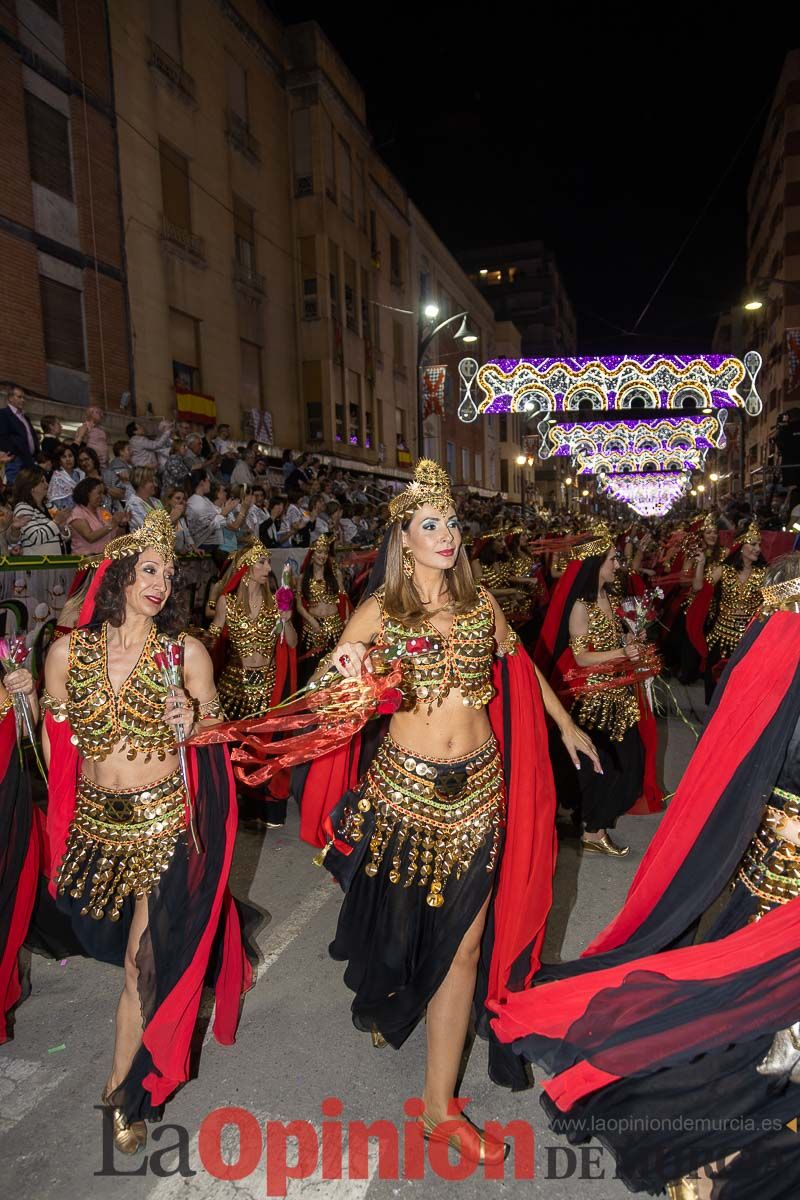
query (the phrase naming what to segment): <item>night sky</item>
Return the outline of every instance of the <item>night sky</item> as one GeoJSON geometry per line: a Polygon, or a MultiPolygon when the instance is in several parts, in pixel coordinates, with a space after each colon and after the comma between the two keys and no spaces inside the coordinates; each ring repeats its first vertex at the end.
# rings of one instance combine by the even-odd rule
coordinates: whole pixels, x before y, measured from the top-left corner
{"type": "Polygon", "coordinates": [[[714,20],[702,5],[563,5],[563,25],[555,24],[550,5],[351,5],[279,3],[273,6],[284,21],[316,19],[364,88],[374,145],[451,251],[508,241],[543,239],[554,251],[577,315],[580,353],[708,350],[717,314],[737,302],[744,282],[746,188],[783,60],[792,44],[787,33],[768,31],[733,16],[737,10],[714,7],[714,20]],[[636,325],[664,271],[710,199],[710,204],[657,297],[636,325]],[[670,16],[666,26],[654,23],[663,14],[670,16]]]}

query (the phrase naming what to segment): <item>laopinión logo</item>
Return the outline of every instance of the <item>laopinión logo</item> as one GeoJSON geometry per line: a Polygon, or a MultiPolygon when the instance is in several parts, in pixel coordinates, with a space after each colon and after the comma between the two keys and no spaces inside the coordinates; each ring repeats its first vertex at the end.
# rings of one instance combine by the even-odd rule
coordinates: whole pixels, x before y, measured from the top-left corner
{"type": "MultiPolygon", "coordinates": [[[[197,1163],[193,1165],[192,1144],[187,1128],[176,1124],[157,1124],[149,1130],[149,1141],[156,1147],[148,1150],[136,1166],[124,1167],[116,1159],[110,1110],[100,1107],[103,1119],[102,1166],[95,1176],[196,1176],[199,1168],[219,1180],[240,1181],[263,1171],[266,1196],[285,1196],[289,1182],[316,1175],[323,1180],[370,1178],[370,1146],[377,1152],[377,1178],[392,1180],[424,1180],[427,1167],[445,1181],[461,1181],[479,1172],[486,1180],[503,1180],[510,1166],[516,1180],[532,1180],[535,1176],[535,1138],[529,1121],[487,1122],[485,1130],[491,1137],[512,1142],[512,1151],[507,1162],[479,1164],[464,1159],[457,1149],[448,1147],[446,1140],[425,1142],[419,1119],[425,1107],[420,1098],[408,1098],[402,1107],[408,1120],[399,1125],[387,1120],[343,1122],[344,1103],[331,1096],[321,1102],[322,1119],[318,1126],[308,1120],[260,1121],[250,1110],[229,1105],[212,1110],[200,1124],[196,1146],[197,1163]]],[[[443,1139],[459,1133],[468,1123],[460,1112],[468,1100],[460,1099],[452,1104],[448,1119],[437,1128],[443,1139]]]]}

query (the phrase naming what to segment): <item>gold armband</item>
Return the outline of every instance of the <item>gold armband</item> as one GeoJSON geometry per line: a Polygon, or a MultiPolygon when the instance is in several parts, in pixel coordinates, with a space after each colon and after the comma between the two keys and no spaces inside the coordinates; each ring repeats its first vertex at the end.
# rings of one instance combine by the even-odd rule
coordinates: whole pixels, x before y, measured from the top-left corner
{"type": "Polygon", "coordinates": [[[216,609],[216,604],[217,604],[216,600],[208,599],[206,607],[213,613],[216,609]]]}
{"type": "Polygon", "coordinates": [[[197,710],[199,719],[215,718],[223,716],[220,699],[218,693],[216,693],[209,701],[197,704],[197,710]]]}
{"type": "Polygon", "coordinates": [[[497,643],[496,652],[498,656],[502,657],[515,654],[519,644],[519,638],[514,630],[509,629],[506,637],[501,641],[497,643]]]}
{"type": "Polygon", "coordinates": [[[59,699],[55,697],[44,688],[40,698],[41,707],[51,713],[55,721],[62,722],[67,719],[67,702],[59,699]]]}
{"type": "Polygon", "coordinates": [[[224,628],[213,622],[209,627],[207,632],[210,637],[214,639],[220,636],[224,628]]]}
{"type": "Polygon", "coordinates": [[[588,635],[582,635],[568,639],[570,648],[575,655],[583,653],[589,649],[591,640],[588,635]]]}

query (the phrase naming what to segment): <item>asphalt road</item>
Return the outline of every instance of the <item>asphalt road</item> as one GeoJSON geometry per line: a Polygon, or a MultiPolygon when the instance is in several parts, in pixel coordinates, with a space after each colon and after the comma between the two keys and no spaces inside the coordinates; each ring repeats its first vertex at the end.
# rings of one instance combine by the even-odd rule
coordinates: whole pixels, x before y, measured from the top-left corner
{"type": "MultiPolygon", "coordinates": [[[[163,1127],[151,1126],[147,1159],[110,1155],[103,1143],[101,1114],[96,1107],[109,1065],[120,976],[112,967],[76,958],[58,964],[36,957],[32,963],[33,993],[18,1013],[15,1039],[0,1049],[0,1151],[4,1197],[31,1200],[206,1200],[238,1200],[280,1193],[282,1162],[298,1162],[294,1141],[285,1155],[282,1124],[296,1120],[303,1145],[303,1170],[310,1170],[321,1143],[326,1164],[335,1163],[338,1125],[383,1119],[404,1129],[403,1101],[419,1094],[423,1075],[424,1028],[419,1028],[400,1052],[376,1048],[352,1027],[341,967],[326,954],[337,915],[338,892],[327,874],[314,867],[310,848],[298,842],[296,812],[284,831],[239,832],[232,882],[233,891],[271,914],[258,939],[263,959],[256,988],[247,996],[236,1046],[223,1048],[207,1037],[202,1046],[198,1076],[170,1102],[163,1127]],[[221,1157],[213,1112],[226,1107],[241,1109],[241,1134],[226,1126],[221,1157]],[[322,1113],[324,1098],[339,1099],[341,1116],[322,1113]],[[220,1179],[226,1164],[240,1162],[239,1178],[220,1179]],[[268,1153],[261,1141],[269,1121],[268,1153]]],[[[525,1094],[509,1095],[488,1082],[485,1045],[474,1043],[461,1089],[477,1122],[524,1120],[533,1130],[533,1182],[522,1152],[507,1163],[505,1180],[487,1182],[480,1171],[458,1183],[460,1200],[484,1197],[489,1189],[502,1196],[539,1196],[547,1200],[615,1200],[631,1194],[614,1176],[613,1163],[598,1145],[579,1156],[546,1128],[536,1086],[525,1094]]],[[[562,840],[546,957],[575,957],[616,912],[660,817],[624,817],[617,828],[633,849],[627,858],[579,857],[575,841],[562,840]]],[[[383,1175],[374,1149],[365,1160],[352,1133],[350,1164],[362,1178],[348,1178],[346,1132],[343,1179],[328,1165],[288,1184],[288,1196],[326,1200],[391,1200],[421,1185],[414,1178],[413,1140],[404,1171],[403,1137],[398,1171],[384,1156],[383,1175]]],[[[665,789],[674,791],[695,740],[680,718],[659,720],[665,789]]],[[[425,1165],[425,1198],[452,1196],[454,1184],[425,1165]]],[[[699,689],[691,689],[695,709],[703,712],[699,689]]]]}

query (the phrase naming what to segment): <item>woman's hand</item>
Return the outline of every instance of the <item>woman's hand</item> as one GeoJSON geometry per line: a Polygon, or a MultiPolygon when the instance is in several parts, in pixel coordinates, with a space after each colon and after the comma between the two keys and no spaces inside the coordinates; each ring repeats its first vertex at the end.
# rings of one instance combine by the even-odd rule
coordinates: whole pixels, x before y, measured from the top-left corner
{"type": "MultiPolygon", "coordinates": [[[[344,678],[357,678],[361,675],[368,649],[364,642],[342,642],[334,650],[331,655],[331,664],[344,678]]],[[[365,668],[370,674],[373,668],[367,658],[365,668]]]]}
{"type": "Polygon", "coordinates": [[[579,752],[585,754],[593,764],[595,773],[603,774],[597,750],[588,735],[570,719],[561,729],[561,737],[567,751],[576,769],[580,770],[579,752]]]}
{"type": "Polygon", "coordinates": [[[640,657],[641,649],[640,645],[634,641],[633,641],[623,646],[623,655],[630,660],[635,661],[640,657]]]}
{"type": "Polygon", "coordinates": [[[61,528],[65,526],[71,514],[71,509],[58,509],[52,518],[56,524],[61,528]]]}
{"type": "Polygon", "coordinates": [[[164,712],[164,720],[167,725],[173,726],[182,725],[185,733],[188,738],[194,722],[194,705],[192,701],[184,690],[176,687],[166,698],[164,712]]]}
{"type": "Polygon", "coordinates": [[[116,528],[127,526],[130,514],[126,511],[120,510],[111,514],[111,523],[116,528]]]}
{"type": "Polygon", "coordinates": [[[320,622],[314,617],[309,614],[305,619],[307,624],[316,632],[320,632],[322,627],[320,622]]]}
{"type": "Polygon", "coordinates": [[[25,668],[21,668],[6,674],[3,683],[8,693],[12,695],[16,694],[27,695],[32,695],[35,691],[35,686],[33,678],[29,670],[25,668]]]}

